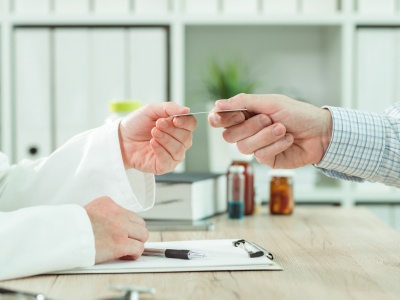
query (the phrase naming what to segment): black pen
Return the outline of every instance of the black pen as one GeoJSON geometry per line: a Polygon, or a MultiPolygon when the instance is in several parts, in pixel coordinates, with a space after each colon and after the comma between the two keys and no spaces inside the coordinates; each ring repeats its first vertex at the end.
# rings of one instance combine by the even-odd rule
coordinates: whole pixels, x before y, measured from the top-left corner
{"type": "Polygon", "coordinates": [[[190,251],[192,250],[188,250],[168,249],[163,249],[145,248],[145,249],[142,255],[149,256],[164,256],[168,258],[184,259],[188,259],[205,257],[205,255],[201,253],[190,251]]]}

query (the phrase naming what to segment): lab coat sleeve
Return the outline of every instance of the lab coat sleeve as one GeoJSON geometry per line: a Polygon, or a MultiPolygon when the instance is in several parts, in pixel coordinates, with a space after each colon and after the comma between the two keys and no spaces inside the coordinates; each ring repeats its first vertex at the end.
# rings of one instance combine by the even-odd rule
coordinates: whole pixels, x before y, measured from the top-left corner
{"type": "Polygon", "coordinates": [[[121,206],[137,212],[150,208],[154,202],[154,175],[140,172],[136,170],[125,170],[121,155],[118,136],[119,122],[114,122],[76,136],[49,156],[37,161],[23,161],[16,165],[10,166],[4,154],[0,153],[0,212],[0,280],[32,275],[59,270],[93,265],[95,261],[95,253],[94,238],[90,221],[82,206],[101,196],[108,196],[121,206]]]}
{"type": "Polygon", "coordinates": [[[61,270],[94,265],[95,259],[94,238],[90,221],[83,207],[75,204],[68,205],[41,206],[25,208],[12,212],[0,212],[0,280],[23,277],[61,270]]]}
{"type": "Polygon", "coordinates": [[[12,211],[20,208],[41,205],[74,203],[84,205],[101,196],[109,196],[118,204],[133,211],[138,212],[151,208],[154,203],[154,175],[133,170],[125,170],[121,154],[118,135],[119,121],[88,131],[74,137],[48,157],[35,161],[23,161],[16,165],[8,166],[4,158],[0,156],[0,211],[12,211]]]}

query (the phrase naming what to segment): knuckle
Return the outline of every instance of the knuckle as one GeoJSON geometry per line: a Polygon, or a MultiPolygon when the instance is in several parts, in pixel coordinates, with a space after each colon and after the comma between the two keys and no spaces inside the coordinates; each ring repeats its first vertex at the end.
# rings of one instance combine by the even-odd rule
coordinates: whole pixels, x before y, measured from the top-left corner
{"type": "Polygon", "coordinates": [[[254,155],[257,161],[261,164],[262,164],[266,165],[271,166],[269,163],[269,161],[267,157],[265,157],[265,153],[264,153],[263,149],[259,149],[254,152],[254,155]]]}
{"type": "Polygon", "coordinates": [[[241,101],[243,101],[246,95],[245,93],[240,93],[238,94],[232,98],[240,102],[241,101]]]}
{"type": "Polygon", "coordinates": [[[139,215],[135,214],[139,223],[143,226],[146,226],[146,224],[145,220],[141,217],[139,215]]]}
{"type": "Polygon", "coordinates": [[[227,141],[229,143],[234,143],[235,141],[233,137],[232,131],[228,129],[225,129],[222,133],[222,135],[225,141],[227,141]]]}
{"type": "Polygon", "coordinates": [[[252,152],[248,149],[250,148],[246,147],[245,143],[241,141],[237,142],[237,147],[239,151],[243,154],[252,154],[252,152]]]}
{"type": "Polygon", "coordinates": [[[247,136],[248,136],[253,134],[255,130],[255,126],[254,126],[253,122],[245,122],[242,124],[243,128],[243,133],[244,131],[247,136]]]}
{"type": "Polygon", "coordinates": [[[128,253],[124,253],[123,248],[124,250],[124,242],[122,238],[120,236],[119,238],[113,237],[112,241],[113,243],[112,255],[116,258],[118,258],[126,254],[128,253]]]}
{"type": "Polygon", "coordinates": [[[173,150],[172,156],[174,160],[178,161],[182,159],[185,155],[186,148],[185,147],[182,143],[181,145],[180,145],[176,148],[173,150]]]}
{"type": "Polygon", "coordinates": [[[193,143],[192,139],[188,140],[190,141],[187,141],[185,146],[186,150],[192,147],[193,143]]]}
{"type": "Polygon", "coordinates": [[[258,115],[257,115],[259,123],[262,128],[268,126],[272,124],[272,121],[270,117],[264,114],[260,114],[258,115]]]}

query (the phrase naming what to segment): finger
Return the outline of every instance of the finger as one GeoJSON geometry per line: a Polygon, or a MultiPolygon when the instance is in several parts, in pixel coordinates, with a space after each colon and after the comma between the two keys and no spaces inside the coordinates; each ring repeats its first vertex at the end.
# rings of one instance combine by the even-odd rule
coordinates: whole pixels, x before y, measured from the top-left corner
{"type": "MultiPolygon", "coordinates": [[[[169,153],[173,160],[177,161],[181,161],[184,159],[185,155],[186,148],[184,144],[177,140],[173,137],[157,128],[153,128],[151,132],[154,139],[169,153]]],[[[183,142],[186,142],[189,146],[190,148],[191,143],[191,139],[187,139],[183,142]]],[[[191,135],[190,131],[189,134],[191,135]]]]}
{"type": "Polygon", "coordinates": [[[237,146],[239,151],[244,154],[250,154],[254,153],[258,149],[262,148],[274,143],[279,140],[284,136],[286,132],[286,128],[282,124],[278,123],[279,124],[274,124],[263,129],[256,133],[256,134],[244,139],[237,142],[237,146]]]}
{"type": "Polygon", "coordinates": [[[285,101],[285,97],[281,95],[270,94],[268,95],[239,94],[227,100],[219,100],[215,102],[216,109],[224,110],[229,109],[236,109],[247,108],[248,112],[255,113],[263,113],[268,115],[276,112],[281,108],[281,103],[285,101]]]}
{"type": "Polygon", "coordinates": [[[208,117],[209,124],[213,127],[215,128],[226,127],[230,127],[237,124],[243,123],[246,119],[246,117],[243,112],[228,112],[226,113],[210,113],[208,117]]]}
{"type": "Polygon", "coordinates": [[[184,116],[180,117],[174,117],[173,119],[173,123],[175,126],[175,127],[191,131],[194,131],[197,125],[197,121],[195,117],[193,116],[184,116]]]}
{"type": "Polygon", "coordinates": [[[128,237],[135,240],[139,241],[143,243],[147,241],[149,236],[149,232],[146,227],[140,225],[134,224],[132,224],[127,228],[128,232],[128,237]]]}
{"type": "Polygon", "coordinates": [[[162,104],[160,103],[156,103],[152,108],[154,113],[160,118],[166,118],[172,115],[189,113],[190,109],[190,108],[182,106],[174,102],[163,102],[162,104]]]}
{"type": "MultiPolygon", "coordinates": [[[[186,149],[190,148],[192,144],[192,131],[184,129],[178,128],[172,123],[176,122],[170,119],[159,119],[156,123],[156,127],[164,133],[165,133],[171,136],[182,144],[183,144],[186,149]]],[[[190,126],[189,123],[188,126],[190,126]]]]}
{"type": "Polygon", "coordinates": [[[128,216],[128,220],[132,223],[134,223],[142,226],[146,226],[146,223],[143,218],[138,215],[135,213],[128,210],[127,209],[128,216]]]}
{"type": "Polygon", "coordinates": [[[154,139],[153,138],[150,142],[151,147],[156,157],[155,174],[158,175],[164,174],[173,170],[180,162],[181,161],[174,161],[169,152],[160,144],[154,139]]]}
{"type": "Polygon", "coordinates": [[[149,117],[152,120],[156,120],[160,118],[167,118],[175,114],[184,114],[189,112],[191,110],[187,107],[185,107],[173,102],[163,102],[159,103],[151,103],[144,106],[139,109],[134,111],[130,116],[124,119],[123,123],[125,123],[132,119],[140,121],[138,126],[142,126],[141,122],[146,122],[149,117]]]}
{"type": "Polygon", "coordinates": [[[119,250],[120,250],[117,257],[115,258],[119,258],[125,260],[135,260],[139,258],[142,254],[144,250],[144,245],[143,243],[133,239],[129,239],[127,238],[124,244],[119,246],[119,250]]]}
{"type": "Polygon", "coordinates": [[[223,137],[226,141],[230,143],[234,143],[238,141],[252,136],[256,134],[263,129],[272,124],[271,119],[267,116],[263,114],[259,114],[249,119],[242,123],[229,127],[223,131],[223,137]]]}
{"type": "Polygon", "coordinates": [[[267,165],[271,167],[275,167],[276,165],[276,156],[288,149],[293,143],[294,139],[292,135],[290,134],[286,134],[285,136],[274,143],[267,146],[259,149],[254,152],[254,156],[257,160],[259,163],[267,165]]]}

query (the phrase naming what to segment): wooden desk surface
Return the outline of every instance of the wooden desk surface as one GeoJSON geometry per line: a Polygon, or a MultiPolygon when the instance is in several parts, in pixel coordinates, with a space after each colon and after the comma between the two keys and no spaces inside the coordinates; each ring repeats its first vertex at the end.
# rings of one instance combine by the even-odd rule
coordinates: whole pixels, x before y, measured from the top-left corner
{"type": "Polygon", "coordinates": [[[400,234],[385,225],[364,209],[360,208],[345,209],[341,208],[332,208],[298,207],[292,216],[271,216],[266,212],[238,221],[228,220],[225,215],[215,218],[216,230],[211,232],[152,232],[149,241],[163,241],[189,239],[200,239],[243,238],[259,243],[273,253],[277,262],[283,267],[285,271],[252,271],[172,273],[67,275],[48,275],[0,282],[0,286],[34,292],[41,292],[54,299],[82,299],[86,300],[103,298],[116,294],[106,289],[111,284],[128,284],[155,287],[157,291],[155,295],[142,298],[147,299],[317,299],[400,299],[400,234]]]}

